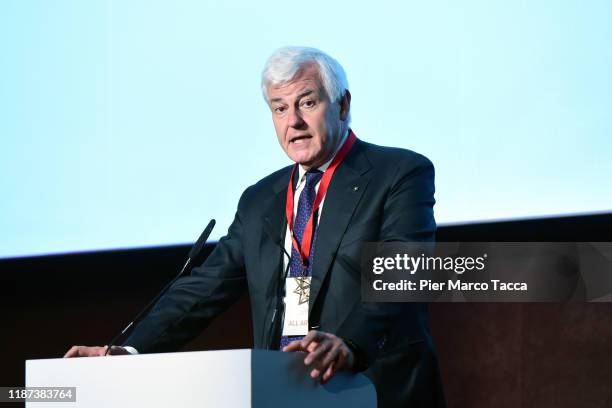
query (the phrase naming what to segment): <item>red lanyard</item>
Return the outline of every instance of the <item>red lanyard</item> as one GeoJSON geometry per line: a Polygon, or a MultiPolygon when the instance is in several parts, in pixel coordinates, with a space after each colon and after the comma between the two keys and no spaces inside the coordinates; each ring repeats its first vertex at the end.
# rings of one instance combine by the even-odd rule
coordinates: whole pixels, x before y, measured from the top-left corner
{"type": "Polygon", "coordinates": [[[298,164],[295,165],[292,171],[287,190],[286,209],[286,217],[288,221],[292,242],[294,247],[300,255],[304,266],[308,265],[308,261],[311,250],[312,240],[313,235],[314,215],[326,194],[334,172],[341,163],[357,139],[354,133],[350,130],[349,135],[323,175],[317,192],[311,213],[306,225],[301,246],[297,241],[293,233],[294,211],[294,202],[293,177],[298,164]]]}

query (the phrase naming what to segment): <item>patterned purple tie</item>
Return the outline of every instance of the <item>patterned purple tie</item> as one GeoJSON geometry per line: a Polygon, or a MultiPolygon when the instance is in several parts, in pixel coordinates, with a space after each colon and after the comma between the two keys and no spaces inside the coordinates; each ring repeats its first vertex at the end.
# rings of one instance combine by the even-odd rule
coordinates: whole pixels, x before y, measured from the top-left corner
{"type": "MultiPolygon", "coordinates": [[[[316,195],[315,186],[321,180],[323,173],[318,170],[309,170],[306,174],[306,180],[304,188],[299,196],[298,207],[293,230],[294,235],[299,244],[301,244],[305,228],[311,213],[316,195]]],[[[311,276],[315,245],[317,236],[317,215],[315,212],[313,221],[314,233],[312,241],[311,249],[308,260],[308,265],[305,269],[300,255],[293,245],[291,255],[289,277],[307,276],[311,276]]],[[[280,346],[281,349],[292,341],[301,339],[305,336],[282,336],[280,346]]]]}
{"type": "MultiPolygon", "coordinates": [[[[311,170],[306,173],[306,179],[305,186],[300,195],[298,205],[297,212],[294,224],[294,235],[299,244],[301,244],[306,226],[311,213],[316,195],[315,186],[321,180],[323,173],[318,170],[311,170]]],[[[289,276],[293,277],[302,276],[310,276],[312,267],[312,263],[310,261],[313,257],[316,236],[316,232],[312,241],[311,251],[309,257],[308,268],[304,269],[300,255],[294,246],[292,245],[290,268],[289,276]]],[[[316,214],[313,223],[316,231],[316,214]]]]}

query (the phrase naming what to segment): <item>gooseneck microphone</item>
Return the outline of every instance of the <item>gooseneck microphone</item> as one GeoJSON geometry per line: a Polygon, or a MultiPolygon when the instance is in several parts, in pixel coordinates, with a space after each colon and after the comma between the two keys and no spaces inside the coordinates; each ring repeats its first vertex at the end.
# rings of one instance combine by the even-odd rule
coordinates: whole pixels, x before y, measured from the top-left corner
{"type": "Polygon", "coordinates": [[[275,232],[270,221],[267,217],[263,217],[265,218],[262,218],[264,230],[265,230],[267,236],[276,244],[282,249],[285,255],[290,259],[291,255],[288,253],[283,244],[280,235],[275,233],[275,232]]]}
{"type": "MultiPolygon", "coordinates": [[[[263,217],[262,220],[265,233],[272,242],[279,246],[288,258],[287,266],[284,270],[284,273],[281,273],[277,282],[276,280],[277,285],[276,296],[276,304],[272,316],[268,332],[268,337],[266,343],[269,350],[272,346],[273,335],[276,325],[277,319],[281,319],[284,308],[283,300],[285,295],[285,281],[289,271],[291,256],[284,247],[280,235],[275,232],[270,221],[267,217],[263,217]]],[[[275,281],[273,278],[268,285],[267,296],[270,296],[274,288],[275,281]]]]}
{"type": "Polygon", "coordinates": [[[202,233],[191,249],[188,255],[188,258],[179,273],[158,293],[156,297],[151,300],[136,316],[129,324],[108,343],[108,347],[105,353],[106,356],[120,337],[123,336],[135,323],[139,321],[146,311],[159,300],[160,297],[174,284],[176,280],[184,274],[188,269],[192,267],[201,256],[206,242],[215,225],[216,221],[212,219],[202,233]]]}

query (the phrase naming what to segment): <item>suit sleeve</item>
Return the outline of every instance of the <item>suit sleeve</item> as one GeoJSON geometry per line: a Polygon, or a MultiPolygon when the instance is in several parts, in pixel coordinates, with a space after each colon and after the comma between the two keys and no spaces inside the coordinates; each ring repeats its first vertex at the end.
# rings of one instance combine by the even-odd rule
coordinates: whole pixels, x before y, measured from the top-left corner
{"type": "MultiPolygon", "coordinates": [[[[413,164],[399,167],[393,178],[389,192],[385,200],[379,238],[381,242],[401,241],[408,242],[434,241],[436,226],[433,211],[434,201],[434,168],[431,162],[419,154],[413,164]]],[[[357,302],[355,306],[341,327],[337,335],[343,338],[352,349],[357,352],[358,369],[363,370],[375,360],[386,338],[394,332],[401,332],[408,329],[400,324],[410,314],[418,314],[418,308],[412,303],[357,302]]],[[[401,336],[409,337],[409,333],[402,333],[401,336]]],[[[420,321],[416,324],[426,324],[420,321]]]]}
{"type": "Polygon", "coordinates": [[[124,346],[130,346],[143,353],[173,351],[178,349],[200,333],[212,320],[231,305],[245,292],[247,287],[243,251],[243,210],[248,188],[241,198],[233,221],[226,236],[222,237],[213,251],[200,267],[193,268],[190,274],[178,279],[168,291],[153,307],[145,319],[137,325],[130,337],[124,342],[124,346]]]}

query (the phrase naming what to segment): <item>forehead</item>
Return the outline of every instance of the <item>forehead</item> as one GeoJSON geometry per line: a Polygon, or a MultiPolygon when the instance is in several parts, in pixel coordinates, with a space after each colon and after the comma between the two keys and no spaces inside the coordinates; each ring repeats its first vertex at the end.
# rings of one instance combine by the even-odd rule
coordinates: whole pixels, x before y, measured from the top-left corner
{"type": "Polygon", "coordinates": [[[306,93],[313,93],[322,94],[323,87],[319,72],[318,66],[315,64],[310,64],[301,68],[298,72],[289,82],[278,85],[272,85],[267,87],[268,98],[270,102],[274,102],[282,100],[297,98],[306,93]]]}

